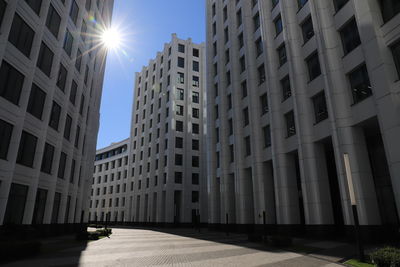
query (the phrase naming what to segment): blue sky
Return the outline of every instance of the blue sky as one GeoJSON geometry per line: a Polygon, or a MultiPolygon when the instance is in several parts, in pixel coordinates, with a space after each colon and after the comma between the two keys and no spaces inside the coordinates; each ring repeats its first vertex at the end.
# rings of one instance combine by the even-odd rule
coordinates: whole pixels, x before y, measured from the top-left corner
{"type": "Polygon", "coordinates": [[[110,51],[107,62],[100,113],[100,125],[97,148],[101,148],[129,137],[133,95],[134,73],[141,70],[142,66],[147,65],[149,60],[155,57],[157,52],[162,50],[165,43],[170,42],[172,33],[177,33],[178,37],[182,39],[192,38],[194,42],[205,42],[205,0],[115,0],[113,16],[113,25],[121,30],[124,39],[123,51],[110,51]]]}

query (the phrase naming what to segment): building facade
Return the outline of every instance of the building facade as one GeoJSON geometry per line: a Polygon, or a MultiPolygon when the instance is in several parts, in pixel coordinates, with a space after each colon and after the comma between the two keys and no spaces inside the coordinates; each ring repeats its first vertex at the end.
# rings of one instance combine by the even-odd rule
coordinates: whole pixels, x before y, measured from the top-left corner
{"type": "Polygon", "coordinates": [[[100,45],[100,38],[95,37],[101,29],[110,25],[113,1],[53,0],[0,0],[0,224],[60,224],[87,221],[89,196],[99,121],[99,110],[104,72],[104,63],[106,52],[100,45]]]}
{"type": "Polygon", "coordinates": [[[91,197],[89,207],[89,221],[103,221],[122,222],[126,221],[127,210],[129,210],[126,199],[129,187],[128,180],[128,155],[130,142],[128,138],[120,142],[113,143],[109,146],[96,151],[94,170],[92,181],[91,197]]]}
{"type": "Polygon", "coordinates": [[[204,133],[205,113],[202,106],[205,100],[204,51],[204,44],[194,44],[191,39],[185,40],[178,39],[174,33],[171,42],[164,45],[163,51],[158,53],[155,59],[149,61],[149,65],[143,68],[141,72],[136,74],[134,97],[134,105],[132,113],[130,155],[130,174],[133,184],[133,192],[129,200],[133,208],[129,214],[130,222],[175,223],[190,223],[197,219],[200,211],[200,219],[206,222],[207,210],[206,199],[204,133]]]}
{"type": "Polygon", "coordinates": [[[231,223],[239,225],[255,225],[264,223],[275,225],[334,226],[340,228],[354,223],[344,163],[344,153],[349,156],[359,218],[362,225],[398,225],[400,208],[400,95],[400,3],[395,0],[331,0],[327,1],[259,0],[207,0],[207,83],[208,153],[209,223],[214,224],[231,223]]]}

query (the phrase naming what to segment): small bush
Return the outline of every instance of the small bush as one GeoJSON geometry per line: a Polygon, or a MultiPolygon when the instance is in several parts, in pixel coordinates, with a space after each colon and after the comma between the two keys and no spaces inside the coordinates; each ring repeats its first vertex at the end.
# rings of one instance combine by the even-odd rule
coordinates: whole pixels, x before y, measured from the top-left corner
{"type": "Polygon", "coordinates": [[[111,235],[112,231],[113,230],[109,228],[105,229],[105,228],[103,229],[97,229],[96,232],[99,233],[100,236],[107,236],[111,235]]]}
{"type": "Polygon", "coordinates": [[[400,267],[400,249],[391,247],[386,247],[379,249],[371,254],[370,256],[373,263],[377,265],[379,267],[400,267]]]}

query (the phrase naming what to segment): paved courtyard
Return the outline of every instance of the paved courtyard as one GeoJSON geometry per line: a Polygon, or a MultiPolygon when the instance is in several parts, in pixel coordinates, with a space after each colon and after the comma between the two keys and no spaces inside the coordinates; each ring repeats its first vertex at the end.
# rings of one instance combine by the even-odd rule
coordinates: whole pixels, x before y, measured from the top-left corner
{"type": "MultiPolygon", "coordinates": [[[[337,258],[322,257],[310,254],[306,255],[285,251],[267,249],[260,244],[248,242],[246,235],[232,234],[226,237],[225,233],[204,231],[200,234],[190,229],[182,229],[166,232],[151,230],[115,228],[110,238],[106,238],[96,241],[89,242],[86,246],[66,249],[53,254],[43,255],[36,258],[10,263],[6,266],[92,266],[98,267],[103,266],[232,266],[305,266],[309,267],[318,266],[342,266],[333,262],[337,258]]],[[[336,243],[320,242],[316,245],[324,247],[334,247],[336,243]]]]}

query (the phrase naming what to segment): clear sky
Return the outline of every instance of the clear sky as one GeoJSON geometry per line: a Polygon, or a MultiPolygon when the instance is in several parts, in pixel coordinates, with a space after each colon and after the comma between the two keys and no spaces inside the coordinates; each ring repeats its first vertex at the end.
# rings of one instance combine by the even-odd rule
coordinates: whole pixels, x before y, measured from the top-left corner
{"type": "Polygon", "coordinates": [[[123,51],[110,51],[107,61],[100,114],[100,125],[97,148],[101,148],[107,146],[113,142],[117,142],[129,137],[130,129],[133,94],[134,76],[135,72],[140,71],[143,66],[147,65],[149,60],[155,57],[157,52],[162,50],[165,43],[171,42],[171,33],[177,33],[178,38],[185,39],[191,37],[193,41],[199,43],[205,41],[205,0],[115,0],[113,16],[113,27],[119,28],[123,35],[123,51]]]}

